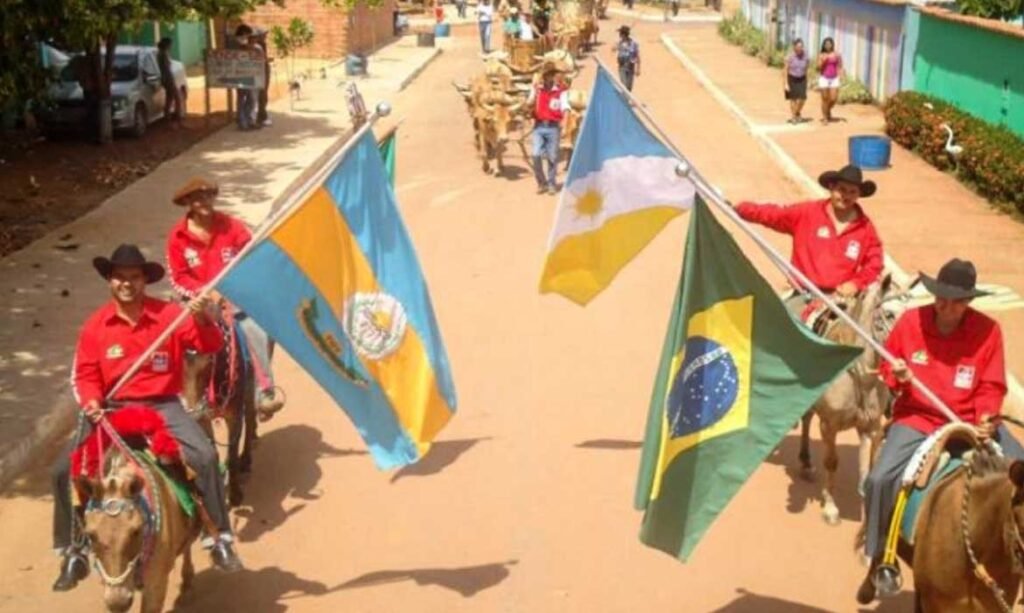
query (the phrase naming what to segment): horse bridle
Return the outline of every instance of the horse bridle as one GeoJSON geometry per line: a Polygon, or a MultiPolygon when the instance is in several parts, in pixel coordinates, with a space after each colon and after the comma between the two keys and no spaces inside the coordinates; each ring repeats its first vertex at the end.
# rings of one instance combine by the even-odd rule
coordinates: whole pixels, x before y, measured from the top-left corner
{"type": "MultiPolygon", "coordinates": [[[[147,526],[150,522],[149,513],[145,504],[140,504],[142,499],[140,495],[133,499],[121,498],[106,499],[100,502],[92,501],[87,506],[85,512],[90,513],[102,512],[111,517],[115,517],[128,510],[138,510],[146,519],[147,526]]],[[[98,556],[94,556],[93,563],[95,569],[100,576],[105,587],[121,587],[126,583],[138,566],[146,549],[145,543],[138,552],[128,563],[123,573],[115,577],[110,576],[98,556]]]]}

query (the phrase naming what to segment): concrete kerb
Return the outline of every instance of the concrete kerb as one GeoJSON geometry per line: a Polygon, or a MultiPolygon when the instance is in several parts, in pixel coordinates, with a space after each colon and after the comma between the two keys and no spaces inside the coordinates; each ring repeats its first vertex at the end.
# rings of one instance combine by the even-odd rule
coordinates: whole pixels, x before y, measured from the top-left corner
{"type": "MultiPolygon", "coordinates": [[[[660,38],[666,48],[700,84],[714,98],[736,118],[784,171],[788,177],[813,197],[825,197],[827,193],[781,146],[764,131],[758,128],[747,114],[720,88],[707,75],[703,70],[673,42],[668,34],[662,34],[660,38]]],[[[1024,387],[1012,372],[1007,371],[1006,375],[1009,394],[1004,403],[1003,412],[1019,416],[1024,414],[1024,387]]],[[[913,278],[890,255],[885,254],[885,265],[897,282],[904,286],[910,283],[913,278]]]]}
{"type": "MultiPolygon", "coordinates": [[[[52,407],[45,415],[38,418],[30,434],[15,445],[0,455],[0,491],[2,491],[24,471],[38,455],[40,451],[56,443],[69,432],[77,417],[78,407],[74,401],[69,380],[63,387],[52,407]]],[[[310,172],[343,145],[349,134],[348,130],[339,139],[328,145],[316,161],[297,175],[286,190],[291,189],[300,184],[308,177],[310,172]]],[[[399,81],[394,91],[398,92],[404,90],[426,67],[443,50],[435,48],[432,53],[417,62],[409,74],[399,81]]],[[[230,125],[225,129],[232,129],[230,125]]]]}

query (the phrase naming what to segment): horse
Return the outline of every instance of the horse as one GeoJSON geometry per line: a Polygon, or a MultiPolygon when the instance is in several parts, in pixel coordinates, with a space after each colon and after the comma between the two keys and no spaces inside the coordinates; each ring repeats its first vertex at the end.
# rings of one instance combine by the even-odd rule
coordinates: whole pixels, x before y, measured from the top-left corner
{"type": "Polygon", "coordinates": [[[96,569],[104,585],[104,602],[110,613],[121,613],[131,609],[136,589],[142,592],[141,609],[143,613],[160,613],[163,609],[170,575],[179,555],[183,556],[181,591],[189,590],[195,573],[191,555],[191,546],[199,534],[199,521],[189,517],[178,502],[165,478],[155,476],[152,469],[145,469],[127,458],[125,452],[115,448],[107,453],[101,477],[79,476],[75,481],[79,491],[88,499],[83,522],[83,530],[94,556],[96,569]],[[146,491],[152,492],[151,502],[143,498],[146,491]]]}
{"type": "MultiPolygon", "coordinates": [[[[882,417],[889,404],[889,391],[877,375],[880,356],[842,320],[835,318],[828,322],[823,334],[824,338],[838,343],[861,347],[865,350],[852,367],[840,375],[802,418],[799,458],[803,474],[808,478],[812,471],[809,447],[809,428],[814,415],[818,416],[821,436],[825,449],[824,459],[825,481],[822,490],[822,517],[830,525],[838,525],[839,511],[834,499],[838,461],[836,438],[839,432],[856,427],[860,440],[858,470],[858,491],[863,495],[864,482],[872,465],[882,437],[882,417]]],[[[851,317],[863,329],[869,330],[878,343],[884,342],[896,320],[905,308],[907,296],[887,274],[878,282],[871,285],[860,299],[855,301],[849,311],[851,317]]]]}
{"type": "MultiPolygon", "coordinates": [[[[913,524],[914,542],[909,544],[902,533],[896,542],[896,554],[913,569],[916,613],[965,613],[979,611],[1012,611],[1024,576],[1024,539],[1020,533],[1024,524],[1024,461],[1011,461],[982,445],[969,428],[961,431],[961,443],[968,442],[969,451],[963,453],[961,464],[925,491],[913,524]]],[[[898,569],[885,569],[881,565],[872,567],[858,591],[857,600],[863,604],[872,601],[878,591],[896,593],[901,585],[898,569]],[[884,589],[874,587],[877,581],[885,581],[884,589]]],[[[866,535],[866,525],[862,524],[855,542],[856,550],[862,548],[866,535]]],[[[951,447],[936,451],[949,456],[951,447]]],[[[906,528],[908,518],[900,518],[906,528]]]]}
{"type": "Polygon", "coordinates": [[[221,326],[225,339],[224,347],[216,354],[190,354],[186,358],[182,397],[186,409],[195,416],[213,441],[213,421],[218,418],[224,419],[228,434],[227,453],[227,494],[229,506],[235,507],[243,503],[244,493],[242,486],[243,476],[251,472],[252,454],[257,436],[256,377],[251,357],[248,353],[243,335],[230,317],[225,317],[221,326]]]}

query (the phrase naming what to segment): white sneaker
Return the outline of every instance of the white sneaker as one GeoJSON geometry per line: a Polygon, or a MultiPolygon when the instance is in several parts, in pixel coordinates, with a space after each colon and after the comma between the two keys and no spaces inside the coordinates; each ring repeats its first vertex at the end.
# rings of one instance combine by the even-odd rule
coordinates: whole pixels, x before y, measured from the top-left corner
{"type": "Polygon", "coordinates": [[[273,124],[272,120],[268,117],[261,124],[265,127],[269,127],[273,125],[273,124]]]}

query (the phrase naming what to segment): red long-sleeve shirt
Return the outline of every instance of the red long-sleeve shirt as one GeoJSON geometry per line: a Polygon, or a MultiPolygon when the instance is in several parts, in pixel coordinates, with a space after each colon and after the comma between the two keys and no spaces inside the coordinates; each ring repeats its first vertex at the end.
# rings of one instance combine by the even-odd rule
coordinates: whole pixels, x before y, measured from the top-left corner
{"type": "Polygon", "coordinates": [[[871,221],[858,206],[858,218],[838,233],[828,211],[831,202],[826,199],[785,206],[744,202],[736,206],[737,213],[745,220],[765,226],[793,237],[791,263],[823,291],[833,291],[841,284],[851,280],[861,291],[879,278],[884,265],[882,244],[871,221]]]}
{"type": "Polygon", "coordinates": [[[233,259],[251,239],[251,233],[242,222],[226,214],[216,212],[208,243],[188,230],[187,215],[171,229],[167,244],[167,257],[170,273],[171,284],[179,293],[187,297],[193,297],[233,259]]]}
{"type": "MultiPolygon", "coordinates": [[[[941,336],[935,323],[935,306],[929,305],[908,311],[898,321],[887,340],[886,347],[894,356],[905,361],[913,375],[940,398],[965,422],[978,425],[983,415],[998,417],[1007,392],[1002,335],[999,325],[995,321],[973,309],[968,309],[959,327],[949,336],[941,336]]],[[[893,407],[894,422],[906,425],[928,435],[948,421],[914,386],[897,382],[888,363],[884,361],[879,371],[886,384],[898,394],[893,407]]]]}
{"type": "MultiPolygon", "coordinates": [[[[134,326],[117,314],[115,303],[111,301],[93,313],[82,327],[76,351],[72,383],[77,402],[82,406],[93,400],[103,400],[110,389],[181,311],[181,305],[147,297],[138,321],[134,326]]],[[[198,325],[193,317],[188,317],[115,395],[115,400],[132,400],[180,394],[182,387],[184,349],[192,349],[202,353],[212,353],[221,349],[224,340],[216,324],[198,325]]]]}

